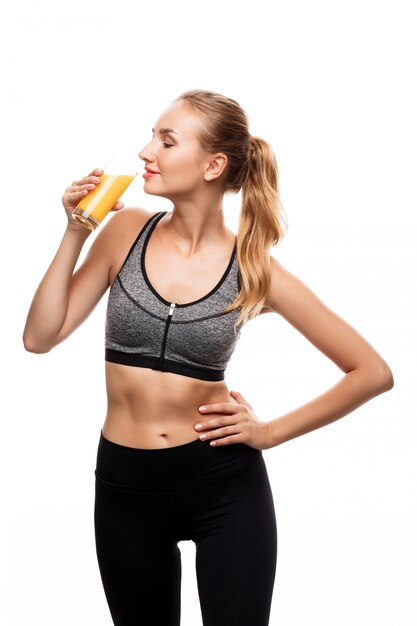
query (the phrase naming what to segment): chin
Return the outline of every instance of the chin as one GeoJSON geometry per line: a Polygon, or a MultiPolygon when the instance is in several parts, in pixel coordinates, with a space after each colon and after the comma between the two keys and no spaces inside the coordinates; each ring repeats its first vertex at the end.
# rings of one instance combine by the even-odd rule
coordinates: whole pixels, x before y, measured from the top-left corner
{"type": "Polygon", "coordinates": [[[157,191],[158,190],[153,191],[151,187],[146,185],[146,181],[143,187],[143,190],[146,194],[151,195],[159,196],[162,194],[157,191]]]}
{"type": "Polygon", "coordinates": [[[149,190],[145,188],[142,190],[148,195],[152,195],[158,197],[159,197],[165,198],[169,200],[172,199],[165,194],[157,191],[155,191],[149,190]]]}

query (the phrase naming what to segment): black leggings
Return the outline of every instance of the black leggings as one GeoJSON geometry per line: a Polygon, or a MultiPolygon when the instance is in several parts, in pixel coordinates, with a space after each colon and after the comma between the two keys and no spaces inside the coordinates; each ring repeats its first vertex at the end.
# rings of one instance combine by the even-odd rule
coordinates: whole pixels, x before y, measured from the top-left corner
{"type": "Polygon", "coordinates": [[[192,540],[196,545],[196,578],[204,626],[268,626],[276,570],[277,548],[277,530],[273,497],[262,452],[243,443],[214,447],[199,439],[174,447],[151,449],[132,448],[109,441],[100,432],[96,468],[94,521],[97,557],[104,590],[114,624],[118,626],[180,626],[181,558],[177,541],[192,540]]]}

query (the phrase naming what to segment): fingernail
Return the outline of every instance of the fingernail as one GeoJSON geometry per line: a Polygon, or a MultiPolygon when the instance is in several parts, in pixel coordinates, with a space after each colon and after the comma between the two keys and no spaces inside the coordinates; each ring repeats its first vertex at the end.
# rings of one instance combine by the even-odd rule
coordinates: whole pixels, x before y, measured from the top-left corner
{"type": "Polygon", "coordinates": [[[206,406],[203,405],[199,407],[199,410],[202,411],[206,410],[206,406]]]}
{"type": "Polygon", "coordinates": [[[202,424],[196,424],[195,428],[198,430],[200,430],[202,428],[202,424]]]}

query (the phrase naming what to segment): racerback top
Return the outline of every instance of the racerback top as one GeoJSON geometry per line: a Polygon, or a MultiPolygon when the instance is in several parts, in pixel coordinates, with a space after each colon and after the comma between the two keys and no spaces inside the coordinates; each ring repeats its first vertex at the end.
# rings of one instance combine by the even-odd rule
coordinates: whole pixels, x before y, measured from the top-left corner
{"type": "Polygon", "coordinates": [[[216,286],[204,296],[190,303],[178,304],[167,301],[154,289],[146,273],[144,260],[149,239],[157,223],[168,211],[152,214],[140,231],[110,289],[107,306],[105,329],[105,360],[131,366],[144,367],[211,381],[223,380],[226,367],[240,335],[243,322],[235,329],[234,324],[242,308],[227,313],[223,312],[224,308],[233,302],[240,288],[240,278],[237,257],[236,241],[227,268],[216,286]]]}

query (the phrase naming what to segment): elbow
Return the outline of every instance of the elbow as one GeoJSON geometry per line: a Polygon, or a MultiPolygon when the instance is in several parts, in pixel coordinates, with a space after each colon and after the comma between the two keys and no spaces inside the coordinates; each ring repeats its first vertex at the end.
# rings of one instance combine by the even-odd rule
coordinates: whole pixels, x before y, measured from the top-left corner
{"type": "Polygon", "coordinates": [[[51,349],[51,347],[39,346],[28,337],[24,335],[22,339],[25,350],[31,353],[38,354],[43,354],[49,352],[51,349]]]}
{"type": "Polygon", "coordinates": [[[391,370],[387,365],[386,367],[386,371],[382,380],[382,384],[383,388],[382,391],[384,392],[388,391],[394,387],[394,379],[393,374],[391,370]]]}
{"type": "Polygon", "coordinates": [[[372,385],[375,395],[381,394],[388,391],[392,389],[394,385],[394,379],[393,374],[391,370],[387,364],[383,361],[379,361],[377,364],[370,368],[371,373],[372,385]]]}

